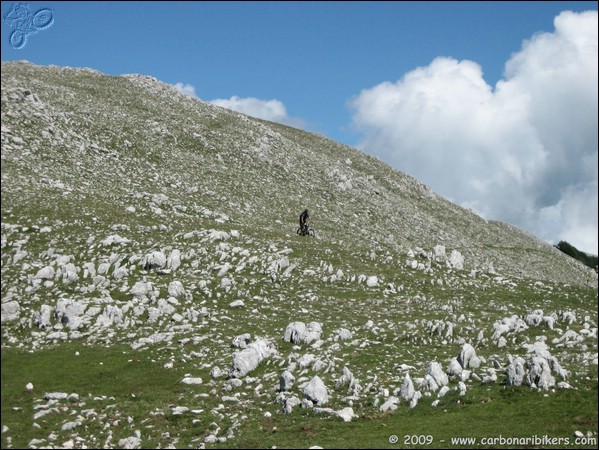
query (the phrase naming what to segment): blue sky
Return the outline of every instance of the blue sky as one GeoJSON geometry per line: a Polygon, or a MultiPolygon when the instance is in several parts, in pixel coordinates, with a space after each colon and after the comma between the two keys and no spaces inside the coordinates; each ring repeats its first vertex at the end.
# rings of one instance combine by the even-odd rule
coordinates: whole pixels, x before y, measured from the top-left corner
{"type": "MultiPolygon", "coordinates": [[[[485,80],[493,86],[502,76],[505,62],[535,32],[552,30],[554,17],[561,11],[597,9],[596,2],[245,2],[25,2],[34,11],[48,7],[54,12],[54,24],[47,29],[28,36],[27,44],[18,51],[8,44],[9,26],[2,22],[2,60],[26,59],[36,64],[91,67],[107,74],[139,73],[152,75],[162,81],[172,84],[179,82],[194,86],[198,97],[207,100],[234,96],[281,100],[290,116],[302,119],[308,128],[345,143],[355,145],[359,139],[349,126],[351,119],[347,101],[364,89],[386,80],[396,80],[409,71],[428,64],[438,55],[475,61],[482,66],[485,80]]],[[[15,2],[2,2],[2,17],[15,2]]]]}
{"type": "MultiPolygon", "coordinates": [[[[434,133],[434,142],[417,136],[409,142],[419,142],[431,151],[419,152],[435,161],[417,160],[404,153],[409,146],[392,133],[401,115],[403,125],[416,118],[406,118],[397,104],[392,104],[384,114],[376,109],[383,99],[406,103],[408,88],[458,72],[460,80],[470,77],[482,87],[472,95],[490,95],[490,111],[504,108],[497,84],[517,79],[521,80],[528,64],[520,64],[514,54],[529,62],[542,55],[555,55],[556,49],[544,53],[552,36],[560,36],[554,21],[562,11],[597,11],[597,2],[24,2],[33,11],[49,7],[55,20],[49,28],[29,35],[23,48],[14,50],[9,41],[11,27],[2,20],[2,61],[26,59],[36,64],[94,68],[108,74],[140,73],[154,76],[202,99],[319,133],[375,155],[431,186],[436,192],[491,219],[505,220],[523,227],[549,241],[567,240],[578,247],[597,254],[597,209],[589,222],[566,224],[565,194],[584,184],[587,202],[593,190],[596,205],[596,171],[572,182],[572,174],[553,173],[550,164],[542,175],[527,172],[533,150],[520,162],[518,156],[505,149],[497,163],[519,181],[536,175],[536,183],[520,186],[524,191],[539,190],[527,204],[509,208],[510,198],[519,194],[507,189],[504,198],[499,188],[468,174],[474,160],[488,165],[489,158],[476,153],[484,151],[474,146],[465,156],[464,149],[479,139],[456,140],[434,133]],[[565,181],[558,188],[538,189],[551,178],[565,181]],[[440,178],[439,166],[455,172],[440,178]],[[440,163],[460,159],[461,167],[440,163]],[[452,149],[434,146],[447,141],[452,149]],[[494,189],[493,202],[489,200],[488,190],[494,189]],[[468,181],[460,188],[456,178],[468,181]],[[510,60],[512,73],[504,72],[510,60]],[[460,158],[452,158],[452,152],[460,152],[460,158]],[[380,117],[380,122],[373,123],[371,117],[380,117]]],[[[586,164],[596,161],[596,126],[584,149],[575,155],[586,164]]],[[[2,2],[3,19],[15,2],[2,2]]],[[[590,107],[596,119],[597,101],[595,89],[590,107]]],[[[447,102],[467,103],[469,99],[449,98],[447,102]]],[[[427,115],[429,125],[435,126],[434,116],[427,115]]],[[[526,83],[517,83],[518,90],[523,90],[526,83]]],[[[427,104],[419,105],[428,115],[427,104]]]]}

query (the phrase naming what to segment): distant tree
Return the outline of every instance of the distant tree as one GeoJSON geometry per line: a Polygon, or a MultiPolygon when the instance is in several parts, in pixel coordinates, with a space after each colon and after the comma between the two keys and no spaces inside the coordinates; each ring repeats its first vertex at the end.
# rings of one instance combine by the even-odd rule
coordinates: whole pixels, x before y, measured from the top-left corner
{"type": "Polygon", "coordinates": [[[556,247],[561,251],[565,253],[574,258],[577,258],[578,250],[573,246],[567,242],[565,241],[560,241],[557,245],[556,247]]]}
{"type": "Polygon", "coordinates": [[[566,241],[560,241],[555,247],[564,253],[581,262],[591,268],[597,270],[598,264],[598,257],[594,255],[590,255],[584,252],[580,251],[566,241]]]}

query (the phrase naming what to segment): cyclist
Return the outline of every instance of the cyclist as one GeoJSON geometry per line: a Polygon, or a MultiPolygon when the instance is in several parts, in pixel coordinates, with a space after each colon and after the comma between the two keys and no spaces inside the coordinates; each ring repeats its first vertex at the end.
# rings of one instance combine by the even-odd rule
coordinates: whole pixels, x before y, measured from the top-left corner
{"type": "Polygon", "coordinates": [[[307,222],[309,218],[309,214],[308,209],[306,209],[300,214],[299,219],[299,223],[301,231],[301,235],[307,235],[308,229],[308,227],[307,222]]]}

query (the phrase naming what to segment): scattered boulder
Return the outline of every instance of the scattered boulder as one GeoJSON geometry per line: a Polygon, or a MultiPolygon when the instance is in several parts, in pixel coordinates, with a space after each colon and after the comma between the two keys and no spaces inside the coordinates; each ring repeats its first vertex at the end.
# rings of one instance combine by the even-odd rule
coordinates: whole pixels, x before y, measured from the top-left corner
{"type": "Polygon", "coordinates": [[[328,392],[326,386],[320,377],[316,376],[304,387],[303,392],[304,396],[309,400],[320,406],[325,405],[328,401],[328,392]]]}
{"type": "Polygon", "coordinates": [[[455,269],[462,270],[464,267],[464,258],[462,254],[458,251],[457,250],[453,250],[450,256],[449,261],[450,265],[455,269]]]}
{"type": "Polygon", "coordinates": [[[444,245],[436,245],[433,249],[433,256],[436,262],[443,262],[447,259],[446,253],[446,249],[444,245]]]}
{"type": "Polygon", "coordinates": [[[340,329],[335,330],[335,335],[334,339],[337,340],[349,340],[353,338],[353,337],[352,333],[348,330],[344,328],[340,328],[340,329]]]}
{"type": "Polygon", "coordinates": [[[437,394],[437,398],[441,398],[445,396],[450,390],[451,389],[447,386],[443,386],[439,391],[437,394]]]}
{"type": "Polygon", "coordinates": [[[436,362],[430,362],[427,368],[425,377],[424,379],[425,385],[430,391],[436,392],[439,388],[448,384],[448,375],[444,372],[440,363],[436,362]]]}
{"type": "Polygon", "coordinates": [[[251,340],[251,336],[250,333],[244,333],[244,334],[236,336],[232,339],[231,345],[234,347],[243,349],[247,348],[247,347],[251,340]]]}
{"type": "Polygon", "coordinates": [[[293,386],[295,382],[295,378],[292,373],[288,370],[285,370],[281,375],[279,381],[279,390],[282,392],[286,391],[290,391],[293,386]]]}
{"type": "Polygon", "coordinates": [[[152,291],[152,283],[143,281],[137,281],[130,290],[130,294],[135,298],[140,299],[149,295],[152,291]]]}
{"type": "Polygon", "coordinates": [[[453,357],[450,362],[447,370],[447,374],[451,377],[455,376],[460,377],[463,369],[462,366],[458,361],[457,357],[453,357]]]}
{"type": "Polygon", "coordinates": [[[476,351],[469,343],[465,343],[457,357],[457,360],[464,370],[470,368],[474,369],[480,367],[481,362],[480,358],[476,355],[476,351]]]}
{"type": "Polygon", "coordinates": [[[49,266],[47,266],[41,269],[40,269],[34,277],[34,279],[45,279],[50,280],[54,278],[56,273],[53,267],[49,266]]]}
{"type": "Polygon", "coordinates": [[[410,408],[414,408],[417,404],[420,398],[422,398],[422,393],[419,391],[415,391],[413,396],[411,400],[410,401],[410,405],[409,403],[410,408]]]}
{"type": "Polygon", "coordinates": [[[406,373],[405,377],[399,390],[399,397],[405,400],[410,401],[414,396],[415,391],[414,386],[409,373],[406,373]]]}
{"type": "Polygon", "coordinates": [[[181,383],[189,385],[198,385],[203,383],[202,379],[198,377],[186,377],[181,380],[181,383]]]}
{"type": "Polygon", "coordinates": [[[529,358],[526,360],[520,357],[512,358],[512,356],[508,355],[509,364],[506,369],[505,385],[519,386],[523,384],[535,388],[547,390],[556,386],[556,381],[553,375],[554,373],[560,376],[564,380],[569,379],[569,372],[562,368],[556,359],[550,354],[546,345],[541,339],[534,343],[525,345],[530,354],[529,358]]]}
{"type": "Polygon", "coordinates": [[[392,411],[396,410],[400,402],[399,398],[395,396],[391,396],[378,408],[382,412],[392,411]]]}
{"type": "Polygon", "coordinates": [[[367,278],[366,283],[367,286],[373,288],[371,287],[376,287],[379,285],[379,281],[377,276],[371,276],[367,278]]]}
{"type": "Polygon", "coordinates": [[[66,324],[71,330],[75,330],[82,326],[86,320],[89,320],[89,316],[84,315],[87,305],[78,302],[71,299],[66,299],[62,298],[57,301],[55,308],[55,319],[59,322],[66,324]]]}
{"type": "Polygon", "coordinates": [[[126,244],[130,242],[130,240],[126,238],[124,238],[116,234],[109,236],[100,242],[102,246],[110,246],[114,244],[126,244]]]}
{"type": "Polygon", "coordinates": [[[343,367],[343,372],[340,378],[336,380],[336,388],[342,387],[346,385],[348,386],[348,392],[355,396],[359,395],[361,392],[361,386],[359,382],[347,367],[343,367]]]}
{"type": "Polygon", "coordinates": [[[229,371],[229,376],[232,378],[240,378],[257,368],[262,360],[276,353],[276,351],[271,342],[265,339],[258,339],[250,344],[242,351],[234,353],[232,366],[229,371]]]}
{"type": "Polygon", "coordinates": [[[526,316],[525,321],[529,326],[539,326],[543,321],[543,311],[541,310],[536,310],[526,316]]]}
{"type": "Polygon", "coordinates": [[[13,301],[6,302],[1,304],[1,322],[16,320],[20,317],[20,306],[18,302],[13,300],[13,301]]]}
{"type": "Polygon", "coordinates": [[[167,263],[167,257],[163,252],[159,251],[155,251],[147,255],[146,255],[141,264],[144,270],[161,269],[166,267],[167,263]]]}
{"type": "Polygon", "coordinates": [[[174,271],[175,270],[181,265],[181,254],[180,250],[176,249],[173,249],[167,259],[166,263],[166,267],[174,271]]]}
{"type": "MultiPolygon", "coordinates": [[[[43,304],[40,308],[40,312],[34,313],[33,319],[35,324],[39,328],[45,329],[51,327],[51,319],[55,309],[48,305],[43,304]]],[[[2,313],[4,317],[4,310],[2,313]]]]}
{"type": "Polygon", "coordinates": [[[179,281],[175,280],[170,283],[168,287],[168,292],[169,296],[177,298],[184,296],[185,292],[185,290],[183,284],[179,281]]]}
{"type": "Polygon", "coordinates": [[[548,362],[544,357],[538,356],[534,356],[528,363],[529,370],[525,377],[525,384],[529,386],[547,390],[550,388],[555,386],[556,382],[555,378],[551,375],[551,368],[548,362]]]}
{"type": "Polygon", "coordinates": [[[519,357],[514,358],[510,355],[508,355],[509,364],[506,370],[506,379],[505,384],[511,386],[518,386],[522,385],[526,373],[525,368],[525,362],[523,358],[519,357]]]}
{"type": "Polygon", "coordinates": [[[322,327],[320,323],[316,322],[310,322],[307,326],[302,322],[292,322],[287,327],[285,331],[284,340],[288,342],[297,343],[303,343],[308,344],[314,341],[319,340],[322,333],[322,327]]]}
{"type": "Polygon", "coordinates": [[[358,415],[356,415],[351,407],[347,407],[335,412],[335,416],[342,419],[345,422],[349,422],[354,418],[358,417],[358,415]]]}
{"type": "Polygon", "coordinates": [[[139,437],[135,436],[132,436],[118,440],[118,446],[119,448],[128,449],[137,449],[141,447],[141,440],[139,437]]]}

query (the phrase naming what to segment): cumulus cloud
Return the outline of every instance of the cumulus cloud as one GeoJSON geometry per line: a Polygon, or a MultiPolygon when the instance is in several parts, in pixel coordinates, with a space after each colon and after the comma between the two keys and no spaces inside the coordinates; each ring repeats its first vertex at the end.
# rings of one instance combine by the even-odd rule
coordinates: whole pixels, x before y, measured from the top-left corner
{"type": "Polygon", "coordinates": [[[195,88],[193,85],[189,84],[185,84],[181,82],[177,82],[174,86],[178,91],[193,98],[199,99],[199,98],[196,93],[195,88]]]}
{"type": "MultiPolygon", "coordinates": [[[[266,100],[251,97],[241,98],[237,96],[233,96],[228,99],[216,99],[208,101],[209,103],[254,117],[295,127],[305,129],[307,124],[301,119],[289,116],[285,106],[282,102],[276,99],[266,100]]],[[[200,99],[193,85],[179,82],[173,85],[178,91],[193,98],[200,99]]]]}
{"type": "Polygon", "coordinates": [[[245,114],[258,118],[288,125],[299,128],[305,128],[304,121],[298,118],[290,117],[287,113],[285,105],[280,101],[276,99],[266,100],[250,97],[242,98],[235,96],[228,99],[219,99],[211,100],[210,103],[245,114]]]}
{"type": "Polygon", "coordinates": [[[485,82],[481,67],[473,61],[460,61],[447,57],[436,58],[430,65],[414,69],[396,82],[385,82],[363,91],[350,102],[353,113],[353,125],[364,134],[359,147],[419,179],[443,196],[488,218],[510,222],[528,230],[543,239],[555,243],[564,239],[581,250],[597,254],[598,72],[598,18],[596,10],[583,13],[563,12],[554,19],[554,32],[534,34],[506,64],[503,79],[493,88],[485,82]]]}

